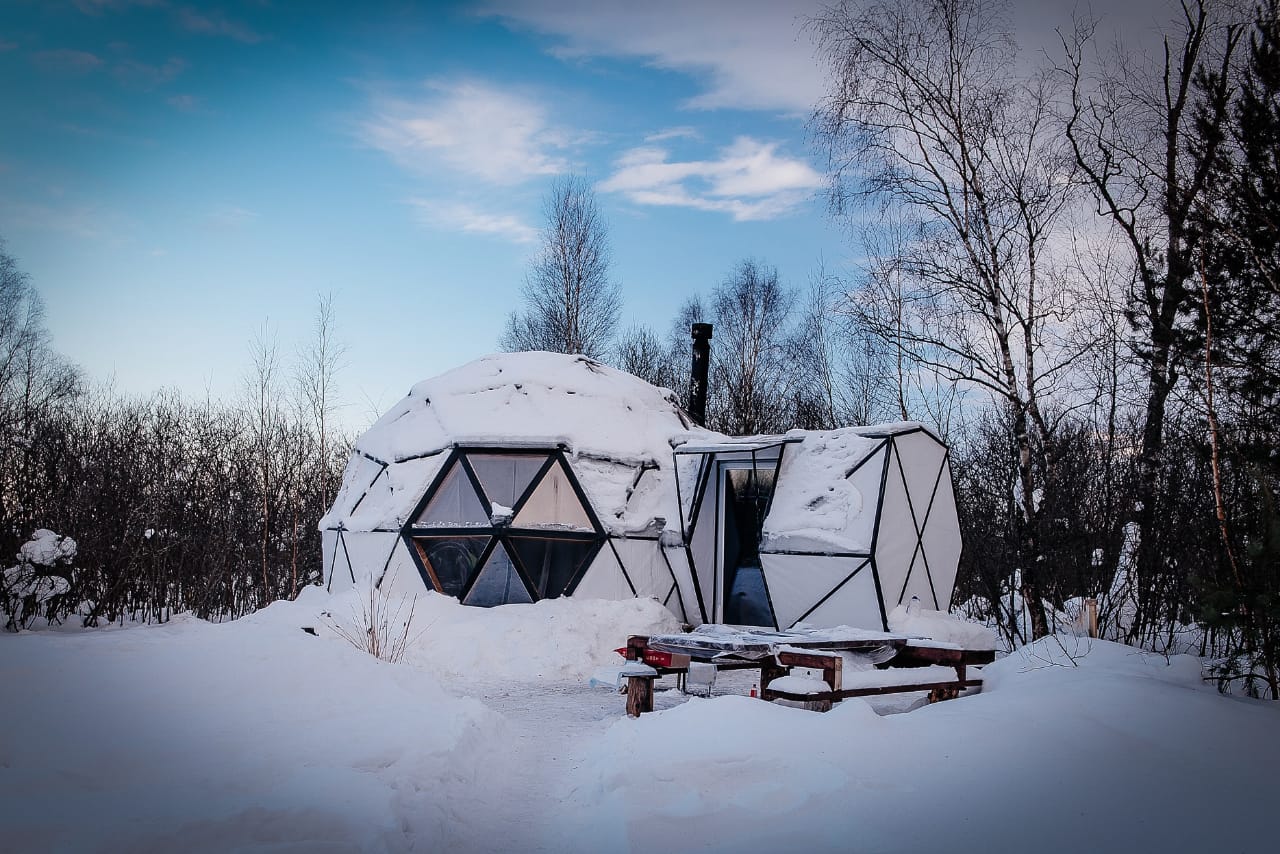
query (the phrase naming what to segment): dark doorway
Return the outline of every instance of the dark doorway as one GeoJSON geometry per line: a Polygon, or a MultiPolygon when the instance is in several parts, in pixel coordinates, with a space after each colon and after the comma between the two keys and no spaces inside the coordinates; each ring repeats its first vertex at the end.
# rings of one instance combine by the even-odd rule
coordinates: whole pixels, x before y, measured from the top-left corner
{"type": "Polygon", "coordinates": [[[776,470],[772,465],[722,467],[723,578],[723,621],[730,624],[774,627],[775,622],[769,602],[760,560],[759,549],[764,521],[774,489],[776,470]]]}

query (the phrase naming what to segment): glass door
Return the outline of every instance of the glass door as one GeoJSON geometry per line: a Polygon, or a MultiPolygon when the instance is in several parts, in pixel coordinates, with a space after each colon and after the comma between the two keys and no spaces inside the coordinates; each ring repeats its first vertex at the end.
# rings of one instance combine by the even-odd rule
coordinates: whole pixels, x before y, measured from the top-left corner
{"type": "Polygon", "coordinates": [[[720,561],[721,621],[729,624],[773,627],[775,623],[769,602],[759,555],[764,520],[773,492],[776,475],[776,464],[772,461],[762,464],[749,461],[720,463],[720,522],[721,538],[720,561]]]}

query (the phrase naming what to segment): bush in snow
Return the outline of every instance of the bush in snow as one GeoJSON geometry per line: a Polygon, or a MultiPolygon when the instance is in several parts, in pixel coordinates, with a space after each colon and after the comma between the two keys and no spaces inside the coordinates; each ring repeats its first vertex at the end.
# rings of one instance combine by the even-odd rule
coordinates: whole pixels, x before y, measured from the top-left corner
{"type": "Polygon", "coordinates": [[[15,631],[28,626],[43,611],[47,618],[52,619],[58,598],[65,596],[71,589],[74,570],[71,565],[78,549],[75,540],[46,529],[38,529],[17,554],[18,563],[4,571],[0,595],[7,618],[6,628],[15,631]]]}
{"type": "Polygon", "coordinates": [[[391,597],[376,586],[370,585],[367,599],[362,598],[358,611],[353,605],[349,621],[339,621],[329,612],[325,613],[334,632],[353,646],[381,660],[396,663],[402,660],[410,644],[418,640],[425,630],[412,634],[417,597],[396,596],[394,604],[391,597]]]}

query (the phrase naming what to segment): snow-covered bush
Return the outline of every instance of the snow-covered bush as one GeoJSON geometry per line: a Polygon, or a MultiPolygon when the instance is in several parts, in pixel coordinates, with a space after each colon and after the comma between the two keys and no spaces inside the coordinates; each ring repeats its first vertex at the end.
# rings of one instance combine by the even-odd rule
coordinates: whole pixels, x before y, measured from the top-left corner
{"type": "Polygon", "coordinates": [[[17,630],[29,626],[34,619],[42,614],[49,619],[54,619],[56,601],[71,591],[74,570],[72,565],[77,549],[76,541],[47,529],[35,530],[31,539],[21,547],[17,555],[18,564],[4,570],[0,596],[7,619],[6,628],[17,630]]]}

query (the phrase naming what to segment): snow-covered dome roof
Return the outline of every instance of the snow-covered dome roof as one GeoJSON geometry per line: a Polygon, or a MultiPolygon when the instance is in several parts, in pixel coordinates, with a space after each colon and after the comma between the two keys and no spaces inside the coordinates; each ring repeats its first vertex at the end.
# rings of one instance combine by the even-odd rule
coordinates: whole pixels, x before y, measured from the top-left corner
{"type": "Polygon", "coordinates": [[[510,444],[519,441],[535,444],[563,445],[573,452],[639,462],[670,455],[670,440],[699,430],[677,404],[673,393],[586,357],[545,352],[524,352],[488,355],[413,386],[407,397],[385,414],[357,442],[357,450],[389,462],[458,445],[510,444]]]}
{"type": "Polygon", "coordinates": [[[723,438],[693,424],[677,403],[674,393],[583,356],[539,352],[489,354],[417,385],[356,441],[340,495],[319,526],[366,530],[400,527],[454,447],[562,448],[573,462],[573,468],[606,528],[620,532],[642,529],[657,517],[679,526],[675,507],[663,508],[667,492],[656,482],[670,476],[673,443],[723,438]]]}

